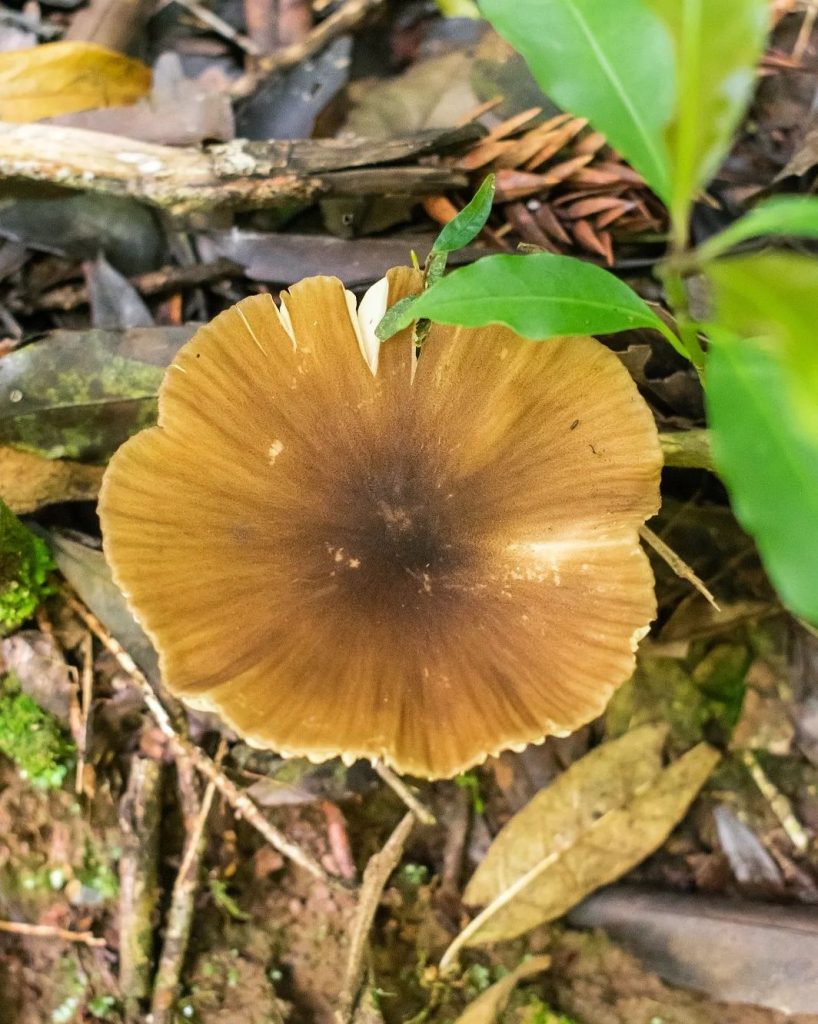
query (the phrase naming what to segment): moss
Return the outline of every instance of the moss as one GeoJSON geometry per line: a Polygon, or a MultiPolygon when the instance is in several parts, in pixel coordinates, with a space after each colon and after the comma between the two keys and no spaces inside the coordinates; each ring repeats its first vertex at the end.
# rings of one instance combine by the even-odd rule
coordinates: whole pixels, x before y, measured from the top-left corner
{"type": "Polygon", "coordinates": [[[16,763],[21,773],[34,786],[42,789],[57,788],[61,786],[73,760],[74,746],[66,737],[56,720],[41,708],[27,695],[21,692],[18,681],[11,674],[0,681],[0,751],[16,763]]]}
{"type": "Polygon", "coordinates": [[[4,503],[0,500],[0,633],[6,633],[18,626],[33,614],[45,596],[51,592],[48,583],[48,574],[54,566],[50,553],[45,543],[26,528],[4,503]]]}

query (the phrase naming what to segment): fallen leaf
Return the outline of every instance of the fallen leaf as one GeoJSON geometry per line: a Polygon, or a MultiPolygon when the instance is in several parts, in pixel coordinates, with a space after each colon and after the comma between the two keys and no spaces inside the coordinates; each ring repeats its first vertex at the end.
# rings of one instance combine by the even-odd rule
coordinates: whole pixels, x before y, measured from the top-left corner
{"type": "Polygon", "coordinates": [[[465,892],[465,902],[489,904],[455,940],[440,965],[443,969],[462,947],[513,938],[544,922],[559,917],[595,889],[618,878],[658,848],[684,814],[719,759],[718,751],[701,743],[662,771],[658,763],[665,730],[659,726],[646,726],[596,749],[571,767],[504,827],[465,892]]]}
{"type": "Polygon", "coordinates": [[[0,359],[0,390],[9,397],[0,410],[0,444],[10,444],[50,458],[64,457],[103,462],[133,433],[156,422],[156,395],[165,369],[183,343],[191,337],[196,325],[177,328],[135,328],[124,331],[54,331],[0,359]]]}
{"type": "Polygon", "coordinates": [[[517,968],[492,985],[477,997],[457,1019],[455,1024],[493,1024],[505,1008],[514,989],[520,981],[546,970],[550,967],[552,957],[545,955],[533,957],[521,963],[517,968]]]}
{"type": "Polygon", "coordinates": [[[104,468],[66,460],[50,460],[29,452],[20,451],[10,447],[0,447],[0,498],[18,515],[32,512],[48,505],[67,501],[92,500],[97,496],[104,468]]]}
{"type": "Polygon", "coordinates": [[[654,780],[662,770],[661,753],[669,728],[664,724],[647,724],[631,730],[619,739],[600,745],[572,765],[549,786],[539,792],[500,831],[465,890],[464,901],[472,906],[489,904],[508,889],[533,866],[551,857],[554,851],[570,848],[599,820],[610,811],[625,805],[635,792],[654,780]]]}
{"type": "Polygon", "coordinates": [[[117,329],[154,326],[155,322],[150,311],[133,284],[109,263],[102,254],[94,262],[89,261],[84,268],[88,287],[91,310],[92,327],[97,328],[117,329]]]}
{"type": "Polygon", "coordinates": [[[158,658],[150,641],[132,615],[120,590],[113,581],[109,568],[102,552],[56,531],[51,531],[50,538],[54,559],[60,571],[82,600],[116,639],[120,642],[151,681],[159,682],[158,658]]]}
{"type": "Polygon", "coordinates": [[[151,70],[140,62],[96,44],[77,41],[62,41],[0,54],[0,119],[13,122],[28,122],[47,117],[98,107],[125,105],[140,99],[150,90],[151,70]]]}

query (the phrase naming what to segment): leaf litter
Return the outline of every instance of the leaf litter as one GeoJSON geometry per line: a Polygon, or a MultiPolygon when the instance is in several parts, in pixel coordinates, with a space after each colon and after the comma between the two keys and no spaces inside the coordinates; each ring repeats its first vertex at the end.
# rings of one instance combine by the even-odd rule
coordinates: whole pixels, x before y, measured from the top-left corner
{"type": "MultiPolygon", "coordinates": [[[[249,138],[307,135],[324,172],[335,173],[333,136],[354,129],[371,139],[340,172],[351,194],[234,214],[225,204],[169,221],[121,192],[67,192],[56,182],[28,181],[0,203],[0,234],[9,239],[0,266],[0,495],[38,531],[47,531],[66,590],[58,589],[3,644],[5,729],[0,771],[0,919],[24,930],[1,935],[0,983],[9,1024],[140,1021],[153,999],[159,945],[148,942],[137,902],[121,892],[140,882],[170,957],[177,1017],[210,1024],[325,1021],[392,1022],[407,1020],[549,1024],[776,1024],[813,1019],[818,993],[807,971],[788,975],[789,993],[759,991],[765,958],[749,945],[744,988],[730,989],[718,974],[719,940],[695,923],[707,893],[816,900],[815,636],[785,617],[715,483],[701,471],[669,469],[661,533],[720,600],[722,616],[656,562],[660,617],[637,671],[601,720],[575,737],[496,759],[460,780],[411,791],[436,824],[414,822],[392,789],[366,765],[291,763],[238,742],[213,717],[169,705],[163,725],[146,711],[131,663],[159,683],[156,655],[113,582],[99,546],[93,503],[104,462],[127,436],[154,420],[161,372],[198,323],[248,293],[276,289],[315,272],[335,273],[359,290],[416,251],[422,263],[439,228],[465,207],[487,173],[496,174],[496,202],[480,233],[449,265],[520,245],[624,268],[650,301],[657,293],[647,276],[667,225],[663,206],[601,132],[542,93],[517,55],[485,26],[358,0],[280,5],[281,39],[272,3],[213,4],[216,21],[170,4],[146,23],[115,16],[121,5],[108,0],[82,21],[69,5],[47,6],[4,53],[6,119],[39,120],[55,134],[74,125],[144,143],[155,142],[221,159],[236,129],[249,138]],[[663,942],[684,917],[691,946],[702,945],[701,975],[692,983],[680,958],[661,961],[640,947],[641,965],[599,934],[576,932],[566,913],[616,900],[618,879],[657,887],[680,902],[650,911],[663,942]],[[145,843],[127,844],[130,781],[145,777],[144,803],[163,795],[161,838],[143,817],[145,843]],[[410,144],[396,163],[385,153],[403,131],[477,125],[454,144],[439,133],[410,144]],[[200,868],[188,892],[174,884],[198,822],[203,834],[200,868]],[[76,780],[77,751],[64,727],[80,709],[87,732],[82,779],[76,780]],[[221,786],[206,814],[193,766],[199,756],[221,786]],[[322,877],[317,882],[267,840],[285,838],[322,877]],[[144,65],[107,47],[129,35],[144,65]],[[737,1008],[718,1001],[750,997],[769,1006],[737,1008]],[[246,62],[246,29],[264,55],[246,62]],[[52,44],[67,25],[87,35],[52,44]],[[255,59],[282,71],[259,78],[255,59]],[[211,759],[226,738],[225,762],[211,759]],[[784,1017],[786,997],[801,1015],[784,1017]]],[[[810,139],[797,143],[812,100],[792,84],[803,12],[780,2],[778,38],[766,60],[756,129],[744,134],[713,188],[723,217],[784,169],[809,177],[810,139]]],[[[620,341],[662,425],[683,434],[703,421],[696,376],[636,331],[620,341]]],[[[760,929],[761,942],[796,950],[802,920],[781,901],[760,929]]],[[[592,920],[628,945],[610,910],[592,920]]]]}

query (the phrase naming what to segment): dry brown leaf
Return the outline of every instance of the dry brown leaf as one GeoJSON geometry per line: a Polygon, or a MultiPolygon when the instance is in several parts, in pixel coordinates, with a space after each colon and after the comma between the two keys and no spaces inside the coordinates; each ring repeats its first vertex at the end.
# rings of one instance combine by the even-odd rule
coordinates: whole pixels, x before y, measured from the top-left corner
{"type": "Polygon", "coordinates": [[[514,989],[520,981],[548,969],[551,962],[550,956],[545,955],[533,957],[522,963],[513,971],[499,980],[478,996],[457,1019],[455,1024],[494,1024],[504,1009],[514,989]]]}
{"type": "Polygon", "coordinates": [[[0,119],[13,122],[27,122],[89,109],[133,103],[147,94],[151,85],[151,70],[140,62],[96,44],[77,41],[62,41],[20,50],[0,53],[0,119]]]}
{"type": "Polygon", "coordinates": [[[67,460],[50,460],[34,454],[9,447],[0,447],[0,497],[17,514],[29,513],[47,505],[59,502],[95,499],[98,493],[104,467],[84,464],[67,460]]]}
{"type": "Polygon", "coordinates": [[[513,938],[544,922],[559,917],[595,889],[617,879],[658,848],[684,814],[720,757],[717,751],[702,743],[661,771],[660,754],[666,727],[654,725],[633,730],[620,739],[604,744],[571,766],[553,785],[539,794],[502,829],[468,886],[464,896],[466,903],[489,904],[453,942],[441,963],[441,970],[453,962],[462,947],[513,938]]]}

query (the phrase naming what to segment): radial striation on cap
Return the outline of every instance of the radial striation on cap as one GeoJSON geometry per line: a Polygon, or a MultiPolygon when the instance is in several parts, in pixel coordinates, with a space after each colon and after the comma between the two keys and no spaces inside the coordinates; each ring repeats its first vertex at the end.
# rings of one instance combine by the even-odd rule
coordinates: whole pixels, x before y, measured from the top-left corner
{"type": "MultiPolygon", "coordinates": [[[[289,755],[378,759],[417,777],[449,777],[501,751],[574,730],[600,713],[613,692],[633,672],[635,648],[656,612],[652,574],[638,537],[639,526],[658,509],[661,454],[652,415],[617,356],[589,336],[531,342],[500,326],[472,329],[433,326],[417,360],[409,329],[379,347],[372,345],[373,302],[365,303],[359,323],[351,296],[335,278],[304,279],[283,295],[280,313],[269,294],[247,298],[201,329],[180,351],[161,385],[158,425],[135,436],[117,452],[106,473],[100,499],[105,551],[117,582],[157,648],[168,689],[188,702],[217,712],[250,742],[289,755]]],[[[388,303],[419,289],[416,273],[403,269],[388,274],[388,303]]]]}

